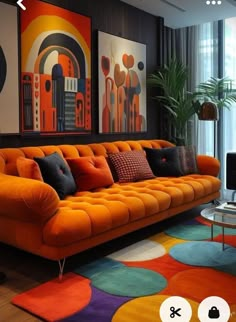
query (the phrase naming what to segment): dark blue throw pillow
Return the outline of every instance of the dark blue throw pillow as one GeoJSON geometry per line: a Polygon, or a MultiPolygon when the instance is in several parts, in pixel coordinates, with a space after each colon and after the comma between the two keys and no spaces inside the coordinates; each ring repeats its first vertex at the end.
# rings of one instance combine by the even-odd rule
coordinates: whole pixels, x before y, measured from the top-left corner
{"type": "Polygon", "coordinates": [[[60,199],[64,199],[68,195],[76,193],[76,185],[72,174],[69,167],[60,155],[56,152],[44,157],[35,157],[34,159],[38,164],[40,168],[42,176],[45,182],[53,187],[57,192],[60,199]]]}
{"type": "Polygon", "coordinates": [[[163,177],[167,176],[171,176],[176,177],[183,175],[180,164],[178,150],[174,147],[172,148],[162,148],[158,149],[148,148],[144,148],[144,149],[146,153],[146,157],[153,172],[155,176],[163,177]]]}

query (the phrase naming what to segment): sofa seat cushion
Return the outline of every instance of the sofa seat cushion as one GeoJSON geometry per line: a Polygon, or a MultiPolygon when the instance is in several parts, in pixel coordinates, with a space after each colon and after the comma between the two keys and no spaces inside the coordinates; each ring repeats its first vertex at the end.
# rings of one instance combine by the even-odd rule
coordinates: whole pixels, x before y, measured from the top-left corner
{"type": "Polygon", "coordinates": [[[152,193],[152,191],[156,191],[158,193],[162,192],[168,195],[170,200],[170,207],[174,207],[190,202],[194,200],[194,194],[193,190],[190,185],[189,185],[182,183],[173,183],[169,181],[171,180],[161,181],[157,180],[159,179],[154,179],[151,181],[147,182],[133,183],[125,188],[126,192],[122,192],[122,194],[130,194],[132,190],[133,191],[136,191],[137,194],[140,194],[145,187],[147,195],[152,193]]]}
{"type": "Polygon", "coordinates": [[[126,204],[118,200],[109,201],[103,200],[100,198],[95,198],[73,197],[71,200],[61,201],[59,210],[55,216],[48,221],[43,230],[43,239],[46,244],[53,246],[62,246],[69,245],[83,239],[91,237],[128,223],[129,221],[129,209],[126,204]]]}
{"type": "Polygon", "coordinates": [[[61,200],[59,210],[55,216],[48,221],[44,228],[43,235],[44,242],[52,246],[64,246],[92,236],[98,235],[102,233],[129,223],[129,222],[144,218],[163,210],[167,210],[170,204],[170,196],[162,191],[150,193],[146,190],[135,189],[128,191],[118,186],[114,185],[108,189],[103,189],[99,192],[77,192],[75,196],[68,196],[65,200],[61,200]]]}
{"type": "MultiPolygon", "coordinates": [[[[87,196],[96,197],[100,192],[100,197],[108,199],[114,198],[124,198],[134,196],[134,194],[144,202],[145,198],[141,197],[142,193],[154,196],[158,200],[160,208],[161,192],[169,197],[170,203],[170,207],[175,207],[204,197],[209,194],[219,191],[221,184],[220,180],[218,178],[205,175],[194,174],[180,177],[158,177],[153,179],[130,183],[115,183],[108,189],[98,189],[94,192],[92,194],[88,192],[76,193],[76,196],[87,196]]],[[[166,209],[166,203],[159,209],[162,211],[166,209]]]]}
{"type": "Polygon", "coordinates": [[[214,177],[203,175],[195,174],[176,178],[172,178],[163,177],[132,183],[115,183],[111,187],[96,189],[96,191],[89,191],[77,192],[75,195],[66,197],[66,199],[60,201],[58,211],[46,224],[44,228],[43,235],[44,242],[52,246],[59,246],[61,247],[72,244],[81,240],[95,236],[116,228],[160,212],[168,211],[172,208],[181,206],[192,202],[209,194],[216,192],[220,189],[220,180],[214,177]]]}
{"type": "Polygon", "coordinates": [[[144,187],[148,188],[152,190],[161,191],[165,192],[170,195],[171,199],[171,207],[175,207],[201,198],[206,196],[212,193],[219,191],[221,186],[221,183],[219,179],[215,177],[204,175],[194,174],[189,175],[175,178],[173,177],[160,177],[147,181],[132,183],[133,187],[144,187]]]}
{"type": "Polygon", "coordinates": [[[221,187],[221,182],[218,178],[208,175],[190,174],[192,175],[185,176],[184,175],[183,180],[187,181],[191,179],[190,178],[194,181],[196,181],[201,184],[204,188],[205,195],[207,195],[214,192],[219,191],[221,187]]]}

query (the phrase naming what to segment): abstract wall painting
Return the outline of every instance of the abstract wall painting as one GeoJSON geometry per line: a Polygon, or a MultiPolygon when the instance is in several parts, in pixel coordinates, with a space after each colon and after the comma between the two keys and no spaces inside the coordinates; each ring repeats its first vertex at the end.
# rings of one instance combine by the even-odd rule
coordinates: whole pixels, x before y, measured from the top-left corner
{"type": "Polygon", "coordinates": [[[98,57],[99,91],[99,133],[134,133],[147,131],[146,110],[146,45],[129,40],[99,31],[98,34],[98,48],[99,53],[98,57]]]}
{"type": "Polygon", "coordinates": [[[20,132],[19,124],[20,126],[19,117],[19,75],[18,52],[18,44],[17,9],[15,6],[0,2],[0,134],[16,134],[20,132]]]}
{"type": "Polygon", "coordinates": [[[21,82],[22,98],[21,102],[22,130],[23,133],[46,134],[82,134],[91,132],[91,18],[79,14],[48,3],[36,0],[23,0],[27,10],[21,12],[21,82]]]}

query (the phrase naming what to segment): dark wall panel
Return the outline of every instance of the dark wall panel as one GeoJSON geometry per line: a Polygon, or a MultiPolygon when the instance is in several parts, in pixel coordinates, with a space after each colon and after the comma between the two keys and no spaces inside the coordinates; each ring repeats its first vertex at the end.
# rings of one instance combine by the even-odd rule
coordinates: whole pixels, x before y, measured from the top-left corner
{"type": "MultiPolygon", "coordinates": [[[[98,61],[97,63],[98,47],[97,34],[99,30],[128,39],[146,44],[147,48],[147,74],[153,71],[160,63],[161,59],[160,55],[162,46],[159,44],[161,37],[163,20],[126,4],[118,0],[65,0],[61,1],[57,0],[51,0],[47,2],[91,17],[92,21],[92,134],[88,135],[72,135],[39,137],[35,135],[30,137],[18,135],[0,135],[0,147],[9,146],[43,145],[50,144],[70,144],[120,140],[135,139],[156,138],[160,137],[161,129],[160,115],[155,105],[150,98],[147,90],[147,125],[148,129],[146,133],[130,134],[98,134],[98,61]]],[[[11,0],[7,2],[16,4],[16,1],[11,0]]]]}

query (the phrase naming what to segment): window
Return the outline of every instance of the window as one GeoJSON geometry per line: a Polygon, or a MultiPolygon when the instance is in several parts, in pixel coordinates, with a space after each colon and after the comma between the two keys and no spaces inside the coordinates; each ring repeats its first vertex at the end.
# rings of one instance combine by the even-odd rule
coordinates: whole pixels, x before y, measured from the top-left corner
{"type": "MultiPolygon", "coordinates": [[[[218,67],[220,64],[223,68],[223,76],[231,78],[234,82],[230,89],[235,89],[236,79],[236,40],[235,36],[236,32],[236,17],[224,20],[222,32],[218,33],[218,28],[219,24],[217,22],[204,24],[198,26],[199,33],[198,50],[198,59],[197,63],[198,67],[197,80],[197,84],[210,78],[211,77],[219,77],[218,67]],[[223,51],[223,56],[221,58],[218,51],[219,43],[223,43],[222,53],[223,51]],[[219,42],[218,39],[219,35],[223,35],[223,41],[219,42]]],[[[218,134],[218,150],[216,156],[220,159],[221,163],[222,197],[230,200],[232,192],[226,189],[226,154],[231,151],[236,152],[236,103],[231,105],[230,110],[224,108],[220,114],[220,120],[214,125],[214,121],[198,121],[198,153],[210,155],[214,155],[214,139],[218,134]]]]}

